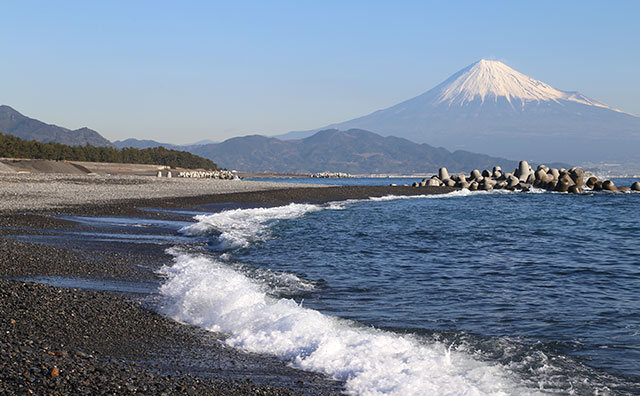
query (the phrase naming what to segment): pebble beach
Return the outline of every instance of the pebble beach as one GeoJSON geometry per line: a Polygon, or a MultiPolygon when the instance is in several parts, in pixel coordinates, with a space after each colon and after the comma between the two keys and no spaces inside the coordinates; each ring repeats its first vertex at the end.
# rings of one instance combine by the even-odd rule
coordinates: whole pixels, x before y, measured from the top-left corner
{"type": "MultiPolygon", "coordinates": [[[[395,194],[423,194],[431,192],[407,187],[331,187],[231,180],[158,179],[151,177],[44,174],[3,174],[0,179],[0,329],[3,335],[0,345],[0,394],[130,394],[145,395],[178,394],[209,395],[293,395],[328,395],[342,393],[342,384],[323,375],[296,370],[272,356],[246,353],[225,346],[222,342],[225,336],[175,322],[151,310],[150,295],[47,284],[37,279],[76,279],[148,283],[158,282],[157,269],[171,260],[161,248],[109,248],[75,246],[72,240],[55,246],[30,241],[40,235],[87,227],[66,219],[64,215],[140,215],[152,217],[170,216],[144,211],[140,207],[187,208],[205,204],[234,202],[256,205],[270,205],[301,201],[317,202],[395,194]]],[[[432,192],[443,192],[447,189],[434,187],[432,192]]]]}
{"type": "Polygon", "coordinates": [[[157,178],[153,177],[129,176],[89,175],[45,174],[46,173],[23,174],[0,174],[0,210],[6,211],[27,210],[40,210],[76,206],[80,205],[112,203],[127,200],[158,199],[177,197],[191,197],[212,194],[222,194],[260,191],[287,188],[297,186],[290,183],[271,183],[251,181],[206,179],[157,178]]]}

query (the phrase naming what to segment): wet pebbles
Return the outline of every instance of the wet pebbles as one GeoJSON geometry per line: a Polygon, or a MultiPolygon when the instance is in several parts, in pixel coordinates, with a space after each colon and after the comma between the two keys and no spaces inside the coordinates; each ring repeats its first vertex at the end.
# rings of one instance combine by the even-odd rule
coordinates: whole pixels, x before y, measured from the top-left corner
{"type": "MultiPolygon", "coordinates": [[[[53,234],[84,227],[55,215],[129,215],[170,218],[170,214],[145,211],[142,207],[171,208],[191,208],[210,204],[277,205],[293,202],[323,202],[353,198],[367,198],[371,196],[445,193],[453,189],[438,187],[418,191],[410,187],[351,187],[277,189],[184,197],[144,198],[98,202],[100,197],[84,199],[85,205],[71,199],[69,205],[39,206],[43,198],[35,195],[20,203],[29,211],[15,210],[17,202],[9,204],[13,209],[0,211],[0,369],[0,395],[27,394],[50,395],[115,394],[159,395],[166,394],[223,395],[287,395],[294,394],[317,395],[340,394],[343,385],[322,375],[293,369],[274,357],[244,353],[228,347],[223,342],[224,336],[177,323],[154,312],[150,307],[159,305],[162,301],[148,301],[159,296],[148,295],[144,297],[101,291],[57,287],[19,280],[36,276],[135,281],[158,280],[154,270],[170,260],[161,247],[89,248],[73,244],[53,246],[29,243],[40,235],[53,234]]],[[[92,183],[115,189],[127,189],[141,187],[122,180],[95,179],[92,183]]],[[[88,183],[85,179],[66,178],[56,185],[46,187],[47,192],[72,189],[74,183],[88,183]]],[[[125,196],[116,191],[108,197],[125,196]]]]}
{"type": "MultiPolygon", "coordinates": [[[[197,329],[189,329],[144,309],[140,304],[122,296],[102,292],[60,288],[39,284],[0,280],[0,394],[102,395],[115,394],[159,395],[164,394],[229,395],[260,394],[264,395],[325,394],[332,392],[304,385],[304,380],[316,380],[314,375],[296,377],[298,390],[255,383],[249,372],[244,379],[217,378],[207,373],[192,373],[185,367],[167,367],[169,354],[187,353],[201,342],[197,329]]],[[[220,358],[220,352],[213,349],[210,360],[220,358]]],[[[231,358],[242,361],[240,356],[225,356],[226,361],[231,358]]]]}

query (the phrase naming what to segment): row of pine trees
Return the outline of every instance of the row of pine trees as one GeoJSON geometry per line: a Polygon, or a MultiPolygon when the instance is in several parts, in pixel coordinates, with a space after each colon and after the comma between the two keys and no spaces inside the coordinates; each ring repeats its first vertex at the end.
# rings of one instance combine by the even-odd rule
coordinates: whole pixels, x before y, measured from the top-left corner
{"type": "Polygon", "coordinates": [[[71,146],[52,142],[46,143],[24,140],[14,136],[0,133],[0,157],[56,160],[123,163],[164,165],[174,168],[180,167],[184,168],[213,170],[217,169],[217,165],[210,160],[187,152],[167,149],[160,147],[142,149],[130,148],[119,149],[111,147],[97,147],[89,145],[83,146],[71,146]]]}

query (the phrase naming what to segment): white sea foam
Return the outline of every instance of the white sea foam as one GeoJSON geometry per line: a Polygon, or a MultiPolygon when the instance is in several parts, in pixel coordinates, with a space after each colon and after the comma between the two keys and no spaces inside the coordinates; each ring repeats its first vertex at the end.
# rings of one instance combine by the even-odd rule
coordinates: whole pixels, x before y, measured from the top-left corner
{"type": "MultiPolygon", "coordinates": [[[[322,205],[310,204],[298,204],[294,203],[284,206],[265,208],[235,209],[212,214],[195,216],[196,223],[181,228],[180,232],[189,236],[216,234],[221,248],[226,249],[231,249],[247,247],[253,242],[266,240],[269,236],[270,223],[277,220],[298,218],[310,213],[325,210],[344,210],[353,204],[367,201],[376,202],[406,199],[437,199],[486,195],[496,195],[513,194],[518,192],[505,190],[473,191],[465,189],[455,191],[443,194],[413,195],[406,196],[390,195],[379,197],[371,197],[367,199],[354,199],[330,202],[322,205]]],[[[543,189],[531,189],[529,193],[544,193],[543,189]]]]}
{"type": "Polygon", "coordinates": [[[322,206],[309,204],[292,204],[284,206],[267,208],[240,209],[225,211],[213,214],[194,216],[197,223],[184,227],[179,231],[187,235],[200,235],[215,232],[219,233],[218,239],[224,248],[234,248],[247,247],[252,241],[263,240],[268,237],[269,221],[277,219],[290,219],[300,217],[308,213],[321,210],[322,206]]]}
{"type": "Polygon", "coordinates": [[[270,298],[261,285],[223,263],[204,256],[181,254],[175,257],[173,266],[166,266],[160,271],[168,277],[159,292],[167,298],[165,313],[176,320],[196,325],[212,331],[224,332],[229,335],[227,344],[252,352],[273,354],[301,369],[324,373],[345,382],[348,393],[354,395],[484,395],[535,394],[533,390],[521,388],[505,367],[476,360],[469,354],[449,348],[441,343],[424,343],[415,338],[363,327],[301,306],[293,300],[270,298]]]}
{"type": "Polygon", "coordinates": [[[223,248],[232,249],[246,247],[255,242],[267,239],[269,235],[270,223],[277,220],[298,218],[310,213],[325,210],[343,210],[352,204],[367,201],[384,201],[401,199],[427,197],[429,196],[386,196],[366,199],[354,199],[330,202],[323,205],[293,203],[285,206],[266,208],[239,209],[224,211],[212,214],[195,216],[196,223],[184,227],[179,230],[183,234],[191,236],[201,235],[218,234],[218,240],[223,248]]]}
{"type": "Polygon", "coordinates": [[[405,196],[389,195],[385,195],[387,196],[377,197],[371,197],[367,200],[370,201],[378,202],[396,200],[403,199],[413,199],[426,198],[429,196],[427,195],[417,195],[405,196]]]}
{"type": "Polygon", "coordinates": [[[298,276],[292,273],[277,271],[273,271],[269,269],[256,268],[239,263],[234,263],[230,265],[232,269],[262,284],[269,294],[276,295],[295,295],[316,290],[316,283],[298,276]]]}
{"type": "MultiPolygon", "coordinates": [[[[486,190],[480,190],[472,191],[466,188],[458,190],[452,192],[443,194],[439,194],[425,195],[420,197],[432,199],[448,198],[457,197],[479,196],[486,195],[502,195],[519,194],[523,193],[519,190],[514,191],[502,189],[486,190]]],[[[545,193],[546,190],[538,188],[530,188],[527,193],[532,194],[536,194],[545,193]]]]}
{"type": "MultiPolygon", "coordinates": [[[[177,320],[228,334],[227,343],[254,352],[274,354],[298,368],[324,373],[345,382],[349,395],[424,395],[428,394],[457,395],[490,395],[529,394],[533,391],[521,388],[505,367],[476,360],[465,351],[452,350],[442,343],[425,343],[415,338],[367,328],[302,307],[293,300],[269,297],[297,289],[304,291],[313,290],[313,284],[292,274],[252,270],[232,261],[228,252],[220,262],[209,257],[183,253],[173,248],[175,265],[164,267],[161,271],[168,278],[159,291],[166,299],[165,313],[177,320]]],[[[231,248],[248,246],[251,242],[263,240],[269,235],[269,228],[274,220],[296,218],[322,209],[337,210],[365,200],[350,200],[322,205],[293,204],[274,208],[241,209],[196,217],[196,224],[183,228],[184,233],[194,235],[218,233],[221,241],[231,248]]],[[[433,197],[434,196],[390,196],[368,199],[372,201],[433,197]]],[[[437,196],[465,196],[475,194],[465,190],[437,196]]]]}
{"type": "MultiPolygon", "coordinates": [[[[524,388],[521,381],[504,366],[479,360],[463,350],[453,349],[439,342],[428,343],[411,336],[401,335],[369,328],[306,308],[292,300],[274,297],[282,294],[280,288],[284,283],[285,289],[312,290],[314,285],[292,274],[256,272],[232,261],[229,251],[218,261],[208,256],[190,254],[171,249],[175,263],[160,270],[167,278],[159,291],[167,300],[163,312],[176,320],[227,334],[227,344],[253,352],[273,354],[301,369],[324,373],[345,382],[347,392],[352,395],[485,395],[536,394],[534,390],[524,388]]],[[[275,220],[296,218],[323,209],[338,210],[366,200],[351,200],[323,205],[295,204],[274,208],[240,209],[195,217],[198,223],[181,229],[188,235],[216,235],[229,248],[243,247],[269,237],[269,229],[275,220]]],[[[411,197],[391,196],[368,199],[372,201],[385,201],[397,199],[469,196],[479,193],[462,190],[446,194],[411,197]]]]}

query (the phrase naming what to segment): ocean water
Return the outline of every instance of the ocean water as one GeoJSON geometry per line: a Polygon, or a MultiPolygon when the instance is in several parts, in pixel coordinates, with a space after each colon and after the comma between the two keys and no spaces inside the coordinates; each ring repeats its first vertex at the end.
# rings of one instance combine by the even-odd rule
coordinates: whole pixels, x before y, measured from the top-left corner
{"type": "MultiPolygon", "coordinates": [[[[262,178],[249,178],[246,180],[277,182],[283,182],[303,184],[321,184],[341,186],[344,185],[351,185],[374,186],[380,185],[387,186],[391,184],[404,185],[412,185],[413,182],[419,181],[428,176],[419,177],[413,176],[404,176],[400,177],[368,177],[346,178],[320,178],[298,177],[262,178]]],[[[640,178],[625,178],[615,177],[610,179],[618,186],[629,186],[635,181],[640,181],[640,178]]],[[[597,175],[602,180],[606,180],[608,177],[597,175]]]]}
{"type": "Polygon", "coordinates": [[[352,185],[375,186],[380,185],[387,186],[391,184],[404,185],[411,185],[413,182],[420,181],[423,177],[369,177],[347,178],[314,178],[290,177],[288,178],[248,178],[247,180],[278,182],[283,182],[303,184],[311,184],[344,185],[352,185]]]}
{"type": "Polygon", "coordinates": [[[159,290],[164,299],[162,311],[174,319],[230,335],[226,343],[253,352],[273,354],[297,368],[321,372],[343,381],[349,395],[525,395],[534,394],[613,395],[640,394],[640,194],[596,193],[573,195],[555,193],[469,192],[465,190],[440,196],[374,198],[316,205],[292,204],[280,207],[235,209],[195,216],[193,223],[180,228],[180,242],[170,249],[175,261],[161,270],[166,279],[159,290]]]}

